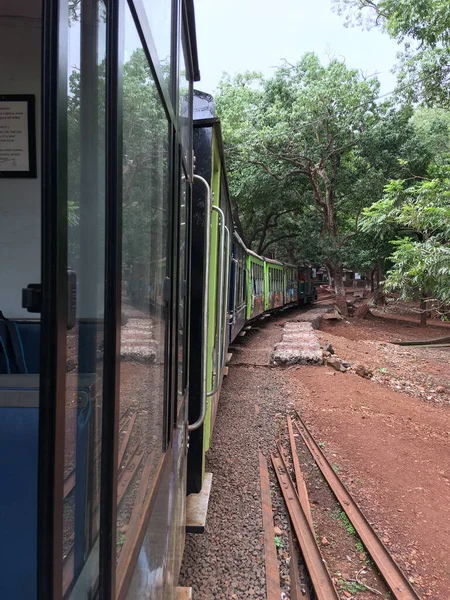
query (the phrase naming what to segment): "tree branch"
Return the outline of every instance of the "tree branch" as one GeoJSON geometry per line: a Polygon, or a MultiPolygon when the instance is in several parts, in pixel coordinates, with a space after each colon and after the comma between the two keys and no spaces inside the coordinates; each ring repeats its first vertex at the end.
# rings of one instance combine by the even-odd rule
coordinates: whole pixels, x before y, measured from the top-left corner
{"type": "Polygon", "coordinates": [[[275,243],[284,239],[290,239],[295,238],[298,236],[298,232],[294,234],[285,234],[272,239],[258,249],[258,254],[262,254],[271,245],[275,243]]]}
{"type": "Polygon", "coordinates": [[[356,215],[355,222],[355,230],[352,232],[344,236],[344,237],[339,244],[339,248],[340,248],[345,244],[347,240],[355,236],[358,232],[358,228],[359,220],[362,210],[362,204],[361,204],[356,215]]]}

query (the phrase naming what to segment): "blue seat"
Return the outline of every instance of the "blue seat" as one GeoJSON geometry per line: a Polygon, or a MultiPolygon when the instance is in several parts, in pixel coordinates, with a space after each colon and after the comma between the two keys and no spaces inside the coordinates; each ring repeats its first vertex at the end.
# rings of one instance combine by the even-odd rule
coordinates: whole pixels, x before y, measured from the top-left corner
{"type": "Polygon", "coordinates": [[[40,321],[16,321],[18,332],[21,340],[27,372],[29,374],[38,374],[40,371],[40,321]]]}
{"type": "Polygon", "coordinates": [[[0,478],[2,482],[2,488],[0,496],[0,528],[4,540],[0,547],[0,561],[2,573],[0,584],[0,597],[4,600],[28,600],[36,598],[37,568],[37,500],[39,393],[39,377],[35,375],[0,375],[0,478]]]}
{"type": "MultiPolygon", "coordinates": [[[[0,546],[0,600],[31,600],[37,597],[37,513],[39,400],[39,374],[34,374],[0,375],[0,479],[2,486],[0,497],[0,528],[4,542],[0,546]]],[[[67,376],[66,384],[68,393],[76,393],[77,402],[73,410],[76,420],[75,459],[76,483],[74,491],[75,511],[74,569],[77,576],[84,564],[85,526],[88,517],[87,506],[89,470],[92,466],[92,460],[89,456],[94,433],[93,418],[96,397],[100,392],[100,383],[95,373],[79,375],[75,373],[67,376]]]]}

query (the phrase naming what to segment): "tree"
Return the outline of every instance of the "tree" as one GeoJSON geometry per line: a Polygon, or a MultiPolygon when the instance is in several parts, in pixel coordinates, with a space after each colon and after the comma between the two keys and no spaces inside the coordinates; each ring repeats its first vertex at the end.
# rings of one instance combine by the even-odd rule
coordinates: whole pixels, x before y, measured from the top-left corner
{"type": "Polygon", "coordinates": [[[391,243],[394,249],[390,257],[393,265],[387,274],[385,288],[389,291],[398,291],[401,299],[408,300],[419,299],[421,304],[421,323],[426,324],[426,300],[430,299],[436,302],[441,309],[450,302],[450,155],[446,155],[443,164],[438,165],[432,164],[429,168],[428,177],[411,181],[401,180],[393,180],[386,187],[385,194],[383,198],[364,211],[362,230],[380,237],[388,233],[390,237],[396,231],[396,238],[391,243]]]}
{"type": "Polygon", "coordinates": [[[259,135],[255,122],[255,116],[262,108],[263,93],[262,89],[263,79],[260,73],[247,72],[233,77],[225,75],[219,84],[219,93],[215,99],[216,109],[221,118],[223,139],[227,157],[227,169],[230,193],[234,210],[234,218],[239,234],[248,248],[260,254],[273,253],[280,257],[279,250],[283,251],[283,242],[292,240],[298,236],[298,226],[297,219],[309,202],[304,196],[304,186],[292,186],[290,181],[280,182],[274,179],[252,160],[252,146],[258,143],[259,135]]]}
{"type": "Polygon", "coordinates": [[[362,208],[370,202],[370,192],[367,182],[367,163],[360,151],[364,135],[379,122],[380,108],[376,102],[379,86],[377,79],[364,80],[356,71],[350,70],[341,62],[334,60],[324,67],[314,54],[307,54],[295,65],[286,64],[277,70],[273,78],[266,80],[257,78],[235,81],[226,80],[217,103],[218,111],[224,122],[229,151],[234,153],[236,162],[258,166],[279,185],[278,190],[286,186],[299,191],[300,206],[313,205],[317,215],[321,216],[321,243],[324,260],[334,279],[337,295],[344,297],[342,250],[347,241],[356,233],[358,221],[362,208]]]}
{"type": "Polygon", "coordinates": [[[450,13],[447,0],[334,0],[338,13],[346,15],[347,24],[354,23],[367,27],[380,26],[392,37],[404,45],[404,53],[400,55],[400,61],[397,91],[399,95],[411,101],[422,101],[426,104],[450,107],[450,13]]]}

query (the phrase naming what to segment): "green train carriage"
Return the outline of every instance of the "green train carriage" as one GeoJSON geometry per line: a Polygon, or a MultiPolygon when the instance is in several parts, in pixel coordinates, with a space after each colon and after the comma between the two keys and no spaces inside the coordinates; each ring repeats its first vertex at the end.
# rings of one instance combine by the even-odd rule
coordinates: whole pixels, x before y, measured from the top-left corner
{"type": "Polygon", "coordinates": [[[249,321],[264,313],[266,309],[265,306],[265,284],[264,263],[264,259],[252,251],[247,249],[247,320],[249,321]]]}
{"type": "Polygon", "coordinates": [[[280,308],[284,305],[284,272],[283,263],[272,259],[264,258],[265,299],[265,311],[268,311],[280,308]]]}
{"type": "Polygon", "coordinates": [[[298,281],[298,267],[295,265],[284,263],[284,301],[285,305],[297,304],[299,296],[298,281]]]}

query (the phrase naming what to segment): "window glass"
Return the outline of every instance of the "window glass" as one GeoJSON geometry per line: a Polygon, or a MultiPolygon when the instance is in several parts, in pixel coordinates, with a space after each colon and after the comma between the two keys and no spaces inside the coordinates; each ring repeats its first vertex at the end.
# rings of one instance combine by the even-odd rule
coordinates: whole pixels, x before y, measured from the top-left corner
{"type": "MultiPolygon", "coordinates": [[[[170,89],[171,45],[171,8],[172,4],[171,0],[143,0],[144,7],[159,60],[160,65],[164,79],[167,83],[168,89],[170,89]]],[[[130,31],[126,30],[125,34],[129,37],[133,36],[134,23],[130,27],[130,31]]],[[[126,53],[129,48],[125,48],[126,53]]]]}
{"type": "Polygon", "coordinates": [[[185,328],[186,326],[186,304],[187,282],[187,236],[188,232],[187,223],[187,190],[188,182],[184,170],[182,170],[181,186],[180,209],[179,220],[180,218],[179,257],[179,281],[178,328],[178,393],[180,396],[184,393],[185,383],[184,376],[185,358],[184,354],[185,350],[186,334],[185,328]]]}
{"type": "Polygon", "coordinates": [[[189,117],[192,111],[191,103],[190,103],[188,74],[186,68],[184,45],[182,42],[180,52],[179,83],[179,101],[180,105],[179,112],[180,134],[180,139],[182,147],[182,155],[189,169],[189,159],[188,155],[190,144],[190,136],[189,117]]]}
{"type": "Polygon", "coordinates": [[[104,316],[105,250],[105,98],[106,22],[104,3],[82,1],[71,10],[68,32],[67,130],[68,136],[68,274],[69,296],[76,299],[73,313],[69,310],[69,328],[67,334],[67,353],[64,494],[63,570],[63,594],[73,588],[71,598],[85,598],[89,587],[95,588],[98,577],[99,546],[101,437],[104,316]]]}
{"type": "Polygon", "coordinates": [[[169,217],[168,182],[168,123],[154,79],[130,12],[127,7],[125,22],[125,52],[123,72],[123,182],[122,203],[122,315],[120,369],[120,412],[117,531],[117,583],[120,588],[135,543],[141,517],[147,506],[156,472],[164,451],[166,321],[165,290],[168,265],[167,256],[169,217]]]}

